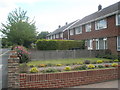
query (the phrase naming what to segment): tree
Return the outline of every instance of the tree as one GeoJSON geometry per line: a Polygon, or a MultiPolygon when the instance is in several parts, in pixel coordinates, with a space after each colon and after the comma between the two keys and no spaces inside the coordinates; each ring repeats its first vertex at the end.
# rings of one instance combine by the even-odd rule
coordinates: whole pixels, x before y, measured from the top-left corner
{"type": "Polygon", "coordinates": [[[42,31],[42,32],[38,34],[37,38],[40,39],[45,39],[46,37],[49,33],[48,31],[42,31]]]}
{"type": "Polygon", "coordinates": [[[26,16],[27,11],[21,10],[21,8],[17,9],[14,10],[16,11],[12,11],[11,13],[9,13],[7,20],[7,24],[3,24],[2,22],[2,28],[0,30],[8,39],[10,41],[14,44],[21,45],[28,47],[29,47],[31,43],[35,40],[36,36],[36,31],[35,22],[33,21],[29,22],[29,18],[30,17],[26,16]]]}

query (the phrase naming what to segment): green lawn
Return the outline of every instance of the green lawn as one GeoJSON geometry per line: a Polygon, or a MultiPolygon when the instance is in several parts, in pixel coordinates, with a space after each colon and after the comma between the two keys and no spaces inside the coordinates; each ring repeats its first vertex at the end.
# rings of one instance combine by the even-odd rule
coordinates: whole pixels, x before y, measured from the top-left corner
{"type": "Polygon", "coordinates": [[[82,62],[86,60],[90,60],[92,62],[99,60],[109,61],[110,59],[94,58],[81,58],[77,59],[65,59],[51,60],[45,60],[31,61],[26,64],[29,65],[33,65],[46,64],[70,64],[82,62]]]}

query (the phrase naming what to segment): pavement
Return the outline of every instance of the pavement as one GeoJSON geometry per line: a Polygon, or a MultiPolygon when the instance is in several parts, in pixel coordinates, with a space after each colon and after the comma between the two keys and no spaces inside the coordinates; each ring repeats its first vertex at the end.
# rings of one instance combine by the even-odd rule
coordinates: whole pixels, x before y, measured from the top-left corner
{"type": "Polygon", "coordinates": [[[99,83],[91,84],[78,86],[70,87],[71,88],[118,88],[119,87],[119,90],[120,90],[120,86],[119,83],[120,85],[120,81],[118,80],[111,80],[113,81],[108,81],[99,83]]]}

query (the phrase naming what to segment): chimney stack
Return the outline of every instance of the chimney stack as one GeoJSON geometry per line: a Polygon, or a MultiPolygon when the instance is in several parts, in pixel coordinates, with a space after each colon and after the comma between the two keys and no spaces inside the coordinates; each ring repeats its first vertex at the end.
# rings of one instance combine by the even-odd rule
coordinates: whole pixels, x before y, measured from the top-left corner
{"type": "Polygon", "coordinates": [[[59,28],[61,28],[60,24],[58,27],[59,28]]]}
{"type": "Polygon", "coordinates": [[[67,23],[66,21],[65,25],[69,24],[67,23]]]}
{"type": "Polygon", "coordinates": [[[99,3],[98,10],[99,12],[102,8],[102,5],[100,4],[99,3]]]}

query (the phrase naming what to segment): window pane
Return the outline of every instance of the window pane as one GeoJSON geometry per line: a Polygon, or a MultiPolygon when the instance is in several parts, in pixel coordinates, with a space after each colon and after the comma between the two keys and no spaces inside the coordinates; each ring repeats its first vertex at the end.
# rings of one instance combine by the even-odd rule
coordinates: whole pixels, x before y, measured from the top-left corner
{"type": "Polygon", "coordinates": [[[120,26],[120,15],[118,15],[118,23],[120,26]]]}
{"type": "Polygon", "coordinates": [[[104,49],[104,40],[103,39],[99,39],[99,49],[104,49]]]}
{"type": "Polygon", "coordinates": [[[120,48],[120,37],[118,37],[118,45],[120,48]]]}
{"type": "Polygon", "coordinates": [[[75,31],[71,30],[70,31],[70,35],[73,35],[73,32],[75,31]]]}
{"type": "Polygon", "coordinates": [[[97,21],[96,24],[96,30],[102,29],[107,27],[107,22],[104,18],[104,20],[97,21]]]}
{"type": "Polygon", "coordinates": [[[91,30],[91,24],[86,24],[88,25],[85,25],[86,32],[90,32],[91,30]]]}
{"type": "Polygon", "coordinates": [[[79,28],[75,28],[75,34],[79,34],[82,33],[82,27],[77,27],[79,28]]]}

